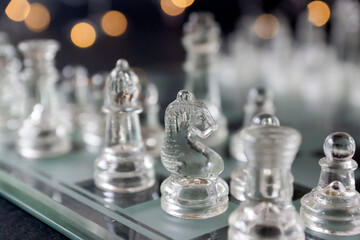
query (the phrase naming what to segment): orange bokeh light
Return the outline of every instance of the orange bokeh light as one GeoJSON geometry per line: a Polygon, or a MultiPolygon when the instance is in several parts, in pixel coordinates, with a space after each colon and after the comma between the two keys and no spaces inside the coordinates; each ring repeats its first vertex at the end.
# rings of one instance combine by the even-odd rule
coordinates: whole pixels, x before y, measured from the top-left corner
{"type": "Polygon", "coordinates": [[[263,14],[256,19],[254,26],[256,35],[260,38],[265,40],[274,38],[278,33],[279,32],[280,24],[278,20],[274,15],[270,14],[263,14]]]}
{"type": "Polygon", "coordinates": [[[308,20],[314,25],[318,27],[325,25],[328,21],[330,17],[330,9],[328,5],[324,2],[320,1],[312,1],[314,2],[310,2],[307,6],[308,14],[308,20]]]}
{"type": "Polygon", "coordinates": [[[5,10],[6,15],[12,20],[18,22],[24,21],[30,12],[30,5],[27,0],[11,0],[7,6],[5,10]]]}
{"type": "Polygon", "coordinates": [[[85,48],[89,47],[94,44],[94,43],[96,39],[96,33],[94,27],[88,23],[82,22],[80,22],[73,26],[71,30],[71,39],[73,43],[77,46],[81,48],[85,48]]]}
{"type": "Polygon", "coordinates": [[[104,14],[101,20],[101,25],[103,30],[107,35],[112,36],[119,36],[123,34],[126,31],[127,27],[127,20],[125,16],[125,15],[118,11],[112,10],[104,14]]]}
{"type": "Polygon", "coordinates": [[[33,3],[29,6],[31,7],[29,15],[25,18],[25,23],[28,28],[32,31],[37,32],[41,32],[45,30],[49,26],[50,22],[50,13],[48,9],[43,5],[39,3],[33,3]]]}
{"type": "Polygon", "coordinates": [[[173,4],[180,8],[185,8],[191,6],[194,2],[194,0],[171,0],[173,4]]]}
{"type": "Polygon", "coordinates": [[[177,16],[183,13],[185,9],[186,8],[179,7],[175,5],[172,1],[173,0],[161,0],[160,4],[161,6],[161,8],[167,15],[172,16],[177,16]]]}

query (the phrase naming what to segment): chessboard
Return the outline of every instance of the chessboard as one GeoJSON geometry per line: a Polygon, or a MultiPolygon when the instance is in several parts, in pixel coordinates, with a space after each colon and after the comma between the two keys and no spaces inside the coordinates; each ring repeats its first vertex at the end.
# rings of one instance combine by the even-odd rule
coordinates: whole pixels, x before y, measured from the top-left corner
{"type": "MultiPolygon", "coordinates": [[[[227,239],[228,217],[237,207],[239,202],[230,197],[229,207],[225,213],[209,219],[195,220],[177,218],[167,214],[161,209],[159,187],[162,182],[169,174],[158,159],[155,167],[157,179],[157,183],[153,188],[137,193],[111,193],[102,191],[95,186],[93,178],[94,168],[94,161],[99,152],[89,152],[79,139],[74,141],[72,153],[57,158],[36,160],[28,160],[21,157],[15,150],[13,142],[3,145],[0,150],[1,155],[0,164],[0,194],[7,199],[71,239],[227,239]]],[[[300,207],[300,198],[317,185],[320,171],[318,160],[324,156],[322,145],[329,132],[319,131],[309,128],[299,126],[302,137],[302,142],[300,150],[292,167],[292,173],[294,177],[294,187],[293,202],[298,211],[300,207]]],[[[223,156],[226,165],[221,177],[229,183],[231,173],[237,166],[237,162],[229,157],[226,152],[223,156]]],[[[359,235],[345,238],[319,234],[306,228],[307,239],[360,239],[359,235]]],[[[355,176],[360,185],[360,170],[355,170],[355,176]]],[[[359,155],[355,154],[355,160],[358,160],[359,155]]],[[[230,133],[234,133],[235,129],[230,129],[230,133]]],[[[355,141],[360,141],[355,135],[355,141]]],[[[9,133],[9,138],[13,137],[9,133]]]]}

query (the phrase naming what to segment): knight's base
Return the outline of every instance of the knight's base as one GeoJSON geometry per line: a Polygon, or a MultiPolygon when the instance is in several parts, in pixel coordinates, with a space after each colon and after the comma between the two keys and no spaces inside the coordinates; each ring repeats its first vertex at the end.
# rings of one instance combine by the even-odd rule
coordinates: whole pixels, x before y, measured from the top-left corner
{"type": "Polygon", "coordinates": [[[228,207],[228,188],[227,183],[222,179],[220,177],[216,183],[210,182],[209,180],[201,178],[185,179],[186,178],[174,180],[175,179],[171,176],[165,180],[161,186],[161,191],[162,195],[161,200],[161,208],[169,214],[180,218],[195,219],[204,219],[213,217],[224,213],[228,207]]]}

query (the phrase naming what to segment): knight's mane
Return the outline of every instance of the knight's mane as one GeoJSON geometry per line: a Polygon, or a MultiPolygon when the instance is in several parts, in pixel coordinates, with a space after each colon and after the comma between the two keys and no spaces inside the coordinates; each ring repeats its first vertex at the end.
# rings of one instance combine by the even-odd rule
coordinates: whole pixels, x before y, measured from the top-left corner
{"type": "Polygon", "coordinates": [[[165,114],[165,131],[168,132],[176,131],[177,127],[176,125],[177,123],[177,118],[182,114],[185,112],[188,114],[198,114],[202,112],[202,106],[204,105],[197,103],[180,103],[176,101],[173,101],[167,108],[165,114]]]}

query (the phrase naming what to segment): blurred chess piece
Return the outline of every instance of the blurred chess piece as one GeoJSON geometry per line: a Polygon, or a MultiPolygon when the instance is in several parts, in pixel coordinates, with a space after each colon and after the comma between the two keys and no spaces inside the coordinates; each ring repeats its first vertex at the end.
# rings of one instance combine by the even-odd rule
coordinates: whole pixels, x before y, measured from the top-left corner
{"type": "MultiPolygon", "coordinates": [[[[237,169],[233,171],[231,175],[230,190],[231,195],[240,201],[245,201],[245,190],[247,183],[248,166],[245,154],[246,153],[242,152],[241,164],[237,169]]],[[[266,113],[260,113],[253,117],[251,126],[280,126],[280,122],[276,116],[266,113]]],[[[240,138],[237,146],[243,151],[243,145],[240,138]]],[[[242,130],[237,135],[241,136],[242,130]]]]}
{"type": "Polygon", "coordinates": [[[155,173],[152,165],[145,155],[145,147],[142,140],[139,116],[142,110],[141,104],[139,103],[140,85],[138,78],[130,68],[126,60],[121,59],[117,61],[116,66],[112,71],[106,82],[105,91],[105,102],[103,107],[103,111],[106,115],[105,145],[100,155],[95,162],[95,170],[94,177],[96,186],[106,191],[115,192],[138,192],[152,187],[155,183],[155,173]]]}
{"type": "Polygon", "coordinates": [[[248,160],[247,166],[247,183],[245,197],[245,201],[240,204],[239,208],[232,213],[229,218],[229,226],[228,238],[232,240],[239,239],[265,239],[269,240],[288,239],[305,239],[304,228],[300,217],[292,203],[293,185],[293,178],[291,174],[291,166],[301,142],[301,136],[299,132],[294,129],[287,127],[272,125],[261,125],[262,120],[267,121],[272,118],[259,119],[260,124],[254,126],[250,126],[244,129],[241,134],[241,138],[244,145],[244,149],[248,160]]]}
{"type": "Polygon", "coordinates": [[[19,75],[21,67],[21,63],[17,57],[15,47],[11,44],[10,44],[6,33],[0,31],[0,85],[1,83],[0,92],[0,127],[1,133],[0,142],[14,141],[10,130],[14,130],[18,128],[20,124],[24,108],[24,90],[20,82],[19,75]]]}
{"type": "Polygon", "coordinates": [[[210,111],[213,117],[219,126],[219,130],[205,140],[207,145],[221,151],[225,148],[225,144],[228,136],[227,121],[221,110],[221,100],[218,82],[219,75],[216,67],[217,55],[220,45],[220,29],[213,16],[211,13],[203,12],[201,13],[192,13],[189,18],[189,20],[184,26],[184,35],[182,41],[187,54],[186,63],[185,61],[184,67],[186,74],[186,80],[185,89],[186,89],[194,93],[198,100],[204,102],[210,111]]]}
{"type": "Polygon", "coordinates": [[[221,214],[228,208],[228,184],[218,176],[224,170],[224,163],[220,155],[199,140],[204,139],[217,129],[217,125],[208,108],[202,103],[196,100],[194,95],[190,91],[183,90],[178,92],[176,100],[168,106],[165,115],[165,136],[162,148],[161,157],[162,162],[166,169],[171,172],[171,176],[166,179],[161,185],[161,206],[164,211],[171,215],[182,218],[197,218],[201,219],[208,218],[221,214]]]}
{"type": "Polygon", "coordinates": [[[16,143],[17,149],[22,156],[28,158],[46,158],[59,156],[69,152],[71,149],[71,140],[69,130],[66,126],[61,115],[61,111],[58,92],[55,86],[59,76],[58,72],[56,68],[54,59],[56,54],[60,47],[59,43],[54,40],[28,40],[20,43],[18,47],[24,56],[24,63],[25,69],[21,72],[21,77],[26,90],[26,98],[25,115],[26,117],[18,131],[18,138],[16,143]]]}
{"type": "MultiPolygon", "coordinates": [[[[274,114],[275,110],[274,102],[273,101],[273,97],[271,93],[268,89],[261,87],[257,87],[259,88],[254,88],[250,89],[245,107],[244,108],[244,115],[243,128],[249,126],[250,126],[253,117],[259,113],[263,113],[274,114]]],[[[246,159],[241,141],[241,128],[233,135],[230,141],[230,153],[232,157],[241,162],[246,162],[246,159]]]]}
{"type": "Polygon", "coordinates": [[[61,102],[63,103],[64,109],[63,113],[65,118],[66,118],[66,122],[71,130],[74,134],[77,127],[77,120],[81,111],[81,107],[77,100],[77,83],[80,82],[88,81],[88,74],[87,70],[84,66],[78,65],[72,66],[74,65],[68,65],[63,68],[62,73],[62,77],[57,86],[60,90],[61,98],[61,102]]]}
{"type": "Polygon", "coordinates": [[[339,0],[334,2],[334,4],[331,16],[331,42],[332,46],[336,49],[337,55],[339,59],[346,61],[358,62],[359,58],[360,48],[360,5],[358,1],[354,0],[339,0]]]}
{"type": "Polygon", "coordinates": [[[352,158],[355,152],[355,141],[349,134],[341,132],[331,133],[326,139],[323,146],[326,157],[320,159],[319,163],[321,167],[320,177],[318,186],[309,193],[304,196],[301,200],[301,207],[300,212],[306,226],[313,231],[333,235],[341,235],[343,236],[360,234],[360,194],[356,191],[354,173],[358,165],[352,158]]]}
{"type": "Polygon", "coordinates": [[[159,121],[159,113],[158,94],[158,90],[156,86],[152,83],[148,81],[144,72],[137,68],[132,68],[139,77],[141,86],[141,90],[139,100],[142,105],[143,111],[140,115],[140,120],[142,135],[146,148],[147,154],[148,154],[155,158],[159,158],[164,134],[164,130],[159,121]]]}
{"type": "Polygon", "coordinates": [[[82,139],[85,143],[88,150],[93,151],[98,151],[104,143],[105,127],[105,118],[104,114],[101,110],[104,103],[104,89],[106,81],[110,73],[107,72],[101,72],[94,74],[90,79],[84,74],[79,75],[76,79],[76,96],[80,109],[80,113],[78,119],[79,124],[80,128],[80,132],[82,139]]]}

